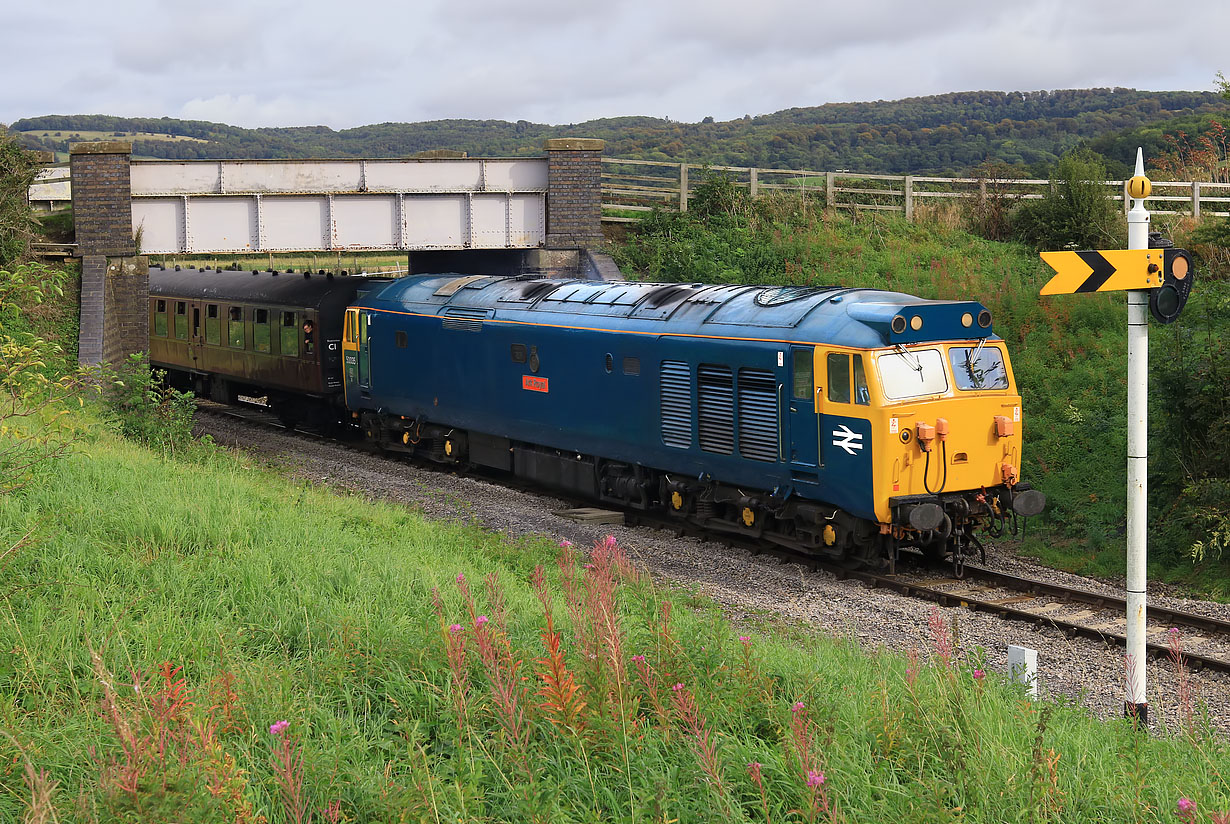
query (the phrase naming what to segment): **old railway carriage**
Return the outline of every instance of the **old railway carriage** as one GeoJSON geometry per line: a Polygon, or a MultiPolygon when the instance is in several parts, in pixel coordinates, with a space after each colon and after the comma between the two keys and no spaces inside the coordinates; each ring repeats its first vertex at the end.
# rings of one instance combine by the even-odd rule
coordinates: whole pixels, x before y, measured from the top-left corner
{"type": "Polygon", "coordinates": [[[266,396],[278,415],[290,424],[307,417],[336,418],[341,410],[342,365],[340,346],[344,308],[352,302],[362,279],[308,274],[151,268],[150,270],[150,357],[152,365],[169,371],[173,383],[222,402],[233,402],[238,394],[266,396]]]}
{"type": "Polygon", "coordinates": [[[1042,509],[1042,495],[1017,482],[1021,456],[1021,407],[1004,343],[992,335],[990,312],[977,302],[926,301],[899,293],[855,289],[628,283],[449,275],[405,278],[364,290],[346,314],[346,402],[369,436],[387,448],[422,452],[437,460],[483,464],[606,501],[665,510],[682,519],[815,552],[865,559],[892,558],[901,543],[962,553],[976,528],[1042,509]]]}

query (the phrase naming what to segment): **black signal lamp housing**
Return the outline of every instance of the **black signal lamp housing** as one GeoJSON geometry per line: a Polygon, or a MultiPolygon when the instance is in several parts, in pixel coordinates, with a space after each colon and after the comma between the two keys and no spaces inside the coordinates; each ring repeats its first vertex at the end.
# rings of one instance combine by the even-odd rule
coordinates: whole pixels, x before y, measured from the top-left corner
{"type": "Polygon", "coordinates": [[[1195,276],[1195,271],[1191,255],[1187,250],[1159,245],[1163,250],[1163,285],[1150,290],[1149,306],[1150,312],[1155,320],[1163,324],[1172,323],[1178,318],[1190,295],[1195,276]]]}

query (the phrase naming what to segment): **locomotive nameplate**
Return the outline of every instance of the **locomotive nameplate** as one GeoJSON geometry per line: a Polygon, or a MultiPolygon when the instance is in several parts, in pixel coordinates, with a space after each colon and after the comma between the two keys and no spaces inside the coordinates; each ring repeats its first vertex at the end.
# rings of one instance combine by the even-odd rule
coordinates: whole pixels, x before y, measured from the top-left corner
{"type": "Polygon", "coordinates": [[[523,389],[545,393],[549,393],[549,379],[528,375],[524,375],[522,381],[523,389]]]}

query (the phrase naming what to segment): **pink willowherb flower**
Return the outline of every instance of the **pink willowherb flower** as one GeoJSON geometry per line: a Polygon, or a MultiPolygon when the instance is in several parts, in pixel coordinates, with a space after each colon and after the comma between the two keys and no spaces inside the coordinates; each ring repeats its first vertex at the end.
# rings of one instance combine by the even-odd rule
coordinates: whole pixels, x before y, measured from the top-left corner
{"type": "Polygon", "coordinates": [[[479,615],[475,620],[476,625],[480,627],[488,623],[489,619],[486,615],[479,615]]]}
{"type": "Polygon", "coordinates": [[[823,773],[813,770],[809,770],[807,778],[807,786],[810,788],[816,788],[822,786],[825,782],[825,777],[823,773]]]}
{"type": "Polygon", "coordinates": [[[644,662],[646,659],[644,655],[633,655],[631,660],[635,662],[644,662]]]}
{"type": "Polygon", "coordinates": [[[275,736],[280,736],[287,728],[290,722],[287,720],[279,720],[271,725],[269,729],[270,733],[275,736]]]}
{"type": "Polygon", "coordinates": [[[562,548],[566,548],[574,546],[573,542],[567,539],[560,539],[558,546],[562,548]]]}
{"type": "Polygon", "coordinates": [[[761,776],[761,770],[762,766],[760,762],[753,761],[748,763],[747,767],[749,775],[755,780],[759,780],[761,776]]]}
{"type": "Polygon", "coordinates": [[[450,632],[455,633],[461,632],[463,628],[461,624],[455,623],[449,627],[450,632]]]}
{"type": "Polygon", "coordinates": [[[973,678],[976,680],[981,680],[985,678],[985,674],[984,670],[980,669],[975,669],[973,672],[973,678]]]}
{"type": "Polygon", "coordinates": [[[675,692],[679,692],[684,689],[684,685],[681,683],[677,683],[671,688],[675,692]]]}
{"type": "Polygon", "coordinates": [[[459,573],[456,577],[456,581],[459,585],[465,583],[465,577],[463,573],[459,573]]]}
{"type": "Polygon", "coordinates": [[[751,639],[750,636],[740,636],[738,640],[742,643],[749,643],[751,639]]]}
{"type": "Polygon", "coordinates": [[[792,705],[791,710],[795,714],[799,713],[803,711],[805,707],[804,703],[801,700],[792,705]]]}
{"type": "Polygon", "coordinates": [[[1190,799],[1182,796],[1177,803],[1177,810],[1179,815],[1188,816],[1195,812],[1196,807],[1196,803],[1190,799]]]}

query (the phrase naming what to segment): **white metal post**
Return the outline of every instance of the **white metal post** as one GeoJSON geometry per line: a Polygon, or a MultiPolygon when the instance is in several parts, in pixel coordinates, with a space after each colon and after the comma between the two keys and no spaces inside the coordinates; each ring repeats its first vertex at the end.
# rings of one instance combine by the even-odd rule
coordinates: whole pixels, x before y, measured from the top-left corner
{"type": "MultiPolygon", "coordinates": [[[[1130,290],[1128,294],[1128,447],[1127,474],[1126,675],[1125,714],[1147,724],[1148,707],[1146,686],[1147,525],[1147,402],[1148,380],[1148,310],[1149,294],[1148,290],[1130,290]]],[[[1128,249],[1147,249],[1150,217],[1144,206],[1144,198],[1133,198],[1128,217],[1128,249]]],[[[1144,177],[1143,152],[1138,148],[1135,175],[1144,177]]]]}

